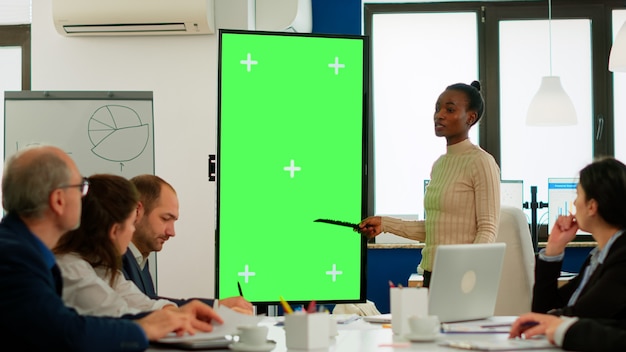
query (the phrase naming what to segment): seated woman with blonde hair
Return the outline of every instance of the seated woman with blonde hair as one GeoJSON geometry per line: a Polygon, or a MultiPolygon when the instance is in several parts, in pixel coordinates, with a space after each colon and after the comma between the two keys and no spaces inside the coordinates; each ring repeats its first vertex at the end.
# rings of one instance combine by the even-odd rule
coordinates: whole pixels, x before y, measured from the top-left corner
{"type": "Polygon", "coordinates": [[[122,256],[126,251],[135,229],[134,225],[139,195],[134,185],[123,177],[105,174],[99,174],[88,177],[89,187],[87,194],[83,196],[81,220],[79,227],[65,234],[58,243],[54,250],[63,278],[63,288],[62,297],[66,305],[77,310],[79,314],[116,317],[161,309],[167,307],[177,308],[175,303],[162,299],[151,299],[139,290],[133,282],[126,280],[121,271],[122,265],[122,256]]]}

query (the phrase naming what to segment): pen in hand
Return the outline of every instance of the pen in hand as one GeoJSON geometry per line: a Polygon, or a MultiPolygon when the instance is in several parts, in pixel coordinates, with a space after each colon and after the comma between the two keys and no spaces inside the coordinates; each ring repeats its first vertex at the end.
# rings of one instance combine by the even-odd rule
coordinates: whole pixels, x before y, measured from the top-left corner
{"type": "Polygon", "coordinates": [[[240,283],[241,282],[237,282],[237,283],[239,294],[242,298],[243,296],[243,294],[242,289],[240,283]]]}

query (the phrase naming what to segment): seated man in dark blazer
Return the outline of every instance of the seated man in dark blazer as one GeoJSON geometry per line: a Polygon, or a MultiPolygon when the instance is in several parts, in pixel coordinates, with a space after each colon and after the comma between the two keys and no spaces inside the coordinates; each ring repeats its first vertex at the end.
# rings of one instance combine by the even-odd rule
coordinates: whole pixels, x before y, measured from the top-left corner
{"type": "Polygon", "coordinates": [[[519,317],[511,328],[510,337],[519,337],[530,338],[536,335],[545,335],[550,342],[569,351],[587,351],[591,352],[604,351],[626,351],[626,320],[616,320],[581,318],[565,317],[557,317],[553,315],[533,313],[528,313],[519,317]]]}
{"type": "Polygon", "coordinates": [[[139,351],[148,348],[148,341],[162,338],[172,331],[181,334],[212,330],[211,321],[222,323],[221,318],[209,307],[197,301],[178,309],[164,309],[148,314],[115,318],[80,316],[76,311],[65,306],[61,298],[62,288],[61,274],[51,250],[65,232],[78,227],[81,211],[81,197],[88,192],[88,183],[81,176],[75,164],[67,154],[58,148],[47,146],[39,146],[19,151],[9,159],[5,165],[2,186],[3,205],[7,214],[0,223],[0,337],[3,345],[19,346],[18,350],[33,351],[139,351]]]}
{"type": "MultiPolygon", "coordinates": [[[[152,251],[157,252],[161,250],[165,242],[171,237],[175,236],[174,222],[179,218],[179,204],[175,190],[169,183],[157,176],[151,175],[140,175],[130,179],[139,191],[140,199],[133,237],[128,249],[123,258],[123,273],[126,278],[133,281],[145,294],[152,298],[164,298],[174,302],[181,306],[189,301],[185,299],[176,299],[156,295],[154,285],[149,270],[148,256],[152,251]]],[[[239,296],[220,299],[219,304],[240,312],[252,314],[253,310],[252,304],[239,296]]],[[[213,300],[205,298],[201,300],[210,305],[214,304],[213,300]]]]}

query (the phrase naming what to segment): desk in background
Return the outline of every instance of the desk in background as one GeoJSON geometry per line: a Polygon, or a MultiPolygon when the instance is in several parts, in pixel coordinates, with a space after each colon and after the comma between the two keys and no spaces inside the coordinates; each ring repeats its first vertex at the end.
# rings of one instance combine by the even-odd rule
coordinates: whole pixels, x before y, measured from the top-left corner
{"type": "Polygon", "coordinates": [[[408,281],[408,287],[422,287],[423,281],[423,275],[421,275],[417,273],[412,273],[409,278],[408,281]]]}
{"type": "MultiPolygon", "coordinates": [[[[423,276],[417,273],[413,273],[409,276],[408,281],[408,287],[422,287],[423,280],[423,276]]],[[[558,279],[558,287],[560,287],[567,283],[568,281],[574,277],[575,277],[575,274],[569,273],[565,274],[561,274],[563,275],[558,279]]]]}

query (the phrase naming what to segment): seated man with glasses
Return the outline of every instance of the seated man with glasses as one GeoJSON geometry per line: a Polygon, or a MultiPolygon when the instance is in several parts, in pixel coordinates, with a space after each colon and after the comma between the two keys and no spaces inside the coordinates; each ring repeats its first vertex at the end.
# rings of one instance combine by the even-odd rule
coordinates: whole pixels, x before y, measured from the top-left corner
{"type": "Polygon", "coordinates": [[[88,184],[83,181],[73,160],[59,148],[47,146],[38,146],[22,150],[10,157],[5,165],[2,183],[2,198],[6,214],[0,223],[0,309],[2,316],[0,320],[0,334],[6,344],[19,344],[21,350],[56,351],[134,351],[147,349],[149,340],[157,340],[174,331],[179,335],[201,331],[211,331],[213,322],[222,323],[222,319],[208,306],[194,302],[177,309],[158,310],[152,313],[116,318],[81,316],[74,310],[65,306],[61,298],[62,288],[61,274],[51,250],[65,233],[78,227],[81,213],[81,197],[88,192],[88,184]]]}
{"type": "Polygon", "coordinates": [[[75,187],[79,188],[83,197],[88,193],[89,187],[89,180],[85,177],[82,178],[82,183],[78,184],[68,185],[63,185],[57,188],[70,188],[75,187]]]}

